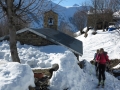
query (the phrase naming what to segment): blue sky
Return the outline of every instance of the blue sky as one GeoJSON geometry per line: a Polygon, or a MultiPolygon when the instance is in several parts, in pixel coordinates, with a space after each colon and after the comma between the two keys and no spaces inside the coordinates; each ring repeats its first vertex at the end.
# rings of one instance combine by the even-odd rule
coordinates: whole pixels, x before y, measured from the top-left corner
{"type": "MultiPolygon", "coordinates": [[[[87,1],[91,1],[89,0],[62,0],[60,4],[60,5],[65,6],[73,6],[75,4],[81,5],[80,6],[86,2],[87,2],[88,5],[90,3],[87,1]]],[[[57,3],[61,0],[52,0],[53,2],[57,3]]]]}

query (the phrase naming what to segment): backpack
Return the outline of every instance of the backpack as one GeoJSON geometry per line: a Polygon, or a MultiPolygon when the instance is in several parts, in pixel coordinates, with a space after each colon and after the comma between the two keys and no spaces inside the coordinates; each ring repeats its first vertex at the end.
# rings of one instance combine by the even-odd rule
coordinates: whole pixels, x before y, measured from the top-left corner
{"type": "MultiPolygon", "coordinates": [[[[106,61],[107,61],[106,54],[107,56],[107,52],[103,51],[105,52],[103,53],[106,61]]],[[[99,60],[101,58],[100,54],[98,54],[99,60]]]]}
{"type": "MultiPolygon", "coordinates": [[[[109,72],[111,71],[109,70],[111,70],[109,65],[107,63],[106,67],[106,71],[109,72]]],[[[104,55],[107,62],[106,55],[109,53],[106,52],[104,52],[104,55]]]]}
{"type": "Polygon", "coordinates": [[[104,52],[104,56],[107,62],[107,60],[106,55],[108,54],[105,50],[104,52]]]}

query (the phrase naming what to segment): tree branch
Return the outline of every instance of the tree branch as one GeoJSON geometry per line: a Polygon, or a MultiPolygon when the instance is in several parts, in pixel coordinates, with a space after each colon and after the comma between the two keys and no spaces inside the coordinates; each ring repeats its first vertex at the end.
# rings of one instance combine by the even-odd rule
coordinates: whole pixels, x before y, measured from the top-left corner
{"type": "Polygon", "coordinates": [[[3,9],[4,12],[6,12],[6,8],[3,4],[1,0],[0,0],[0,4],[2,9],[3,9]]]}
{"type": "Polygon", "coordinates": [[[20,0],[18,6],[14,6],[17,8],[15,8],[15,12],[20,9],[20,8],[22,4],[22,0],[20,0]]]}

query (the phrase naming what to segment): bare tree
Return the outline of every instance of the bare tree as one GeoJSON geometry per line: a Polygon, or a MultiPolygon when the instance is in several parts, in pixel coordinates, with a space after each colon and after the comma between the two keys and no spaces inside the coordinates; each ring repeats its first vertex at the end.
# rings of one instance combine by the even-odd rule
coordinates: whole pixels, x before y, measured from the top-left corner
{"type": "Polygon", "coordinates": [[[82,32],[83,29],[86,25],[87,19],[87,15],[85,11],[78,11],[74,14],[72,22],[77,28],[81,33],[82,34],[83,30],[82,32]]]}
{"type": "Polygon", "coordinates": [[[104,30],[105,21],[109,20],[108,19],[108,16],[110,20],[111,19],[113,18],[111,17],[113,13],[114,12],[120,9],[120,0],[91,0],[93,9],[93,13],[94,17],[93,16],[94,26],[95,31],[96,29],[96,24],[98,20],[98,18],[99,18],[104,21],[102,21],[103,23],[102,27],[103,25],[103,32],[104,30]]]}
{"type": "MultiPolygon", "coordinates": [[[[9,29],[8,24],[6,19],[2,20],[0,20],[0,37],[4,36],[9,34],[9,29]]],[[[29,23],[27,21],[26,23],[20,20],[18,20],[15,22],[16,26],[16,31],[24,28],[29,26],[29,23]]]]}
{"type": "Polygon", "coordinates": [[[68,23],[62,21],[61,23],[60,21],[59,31],[60,31],[72,37],[76,37],[75,36],[74,32],[70,30],[70,25],[69,27],[68,23]]]}
{"type": "Polygon", "coordinates": [[[97,4],[99,0],[91,0],[93,9],[93,13],[94,13],[92,20],[93,18],[93,22],[94,26],[93,26],[95,31],[96,31],[96,27],[97,17],[97,4]]]}
{"type": "Polygon", "coordinates": [[[0,0],[0,19],[4,20],[3,19],[3,16],[6,20],[7,18],[7,21],[9,28],[10,41],[10,45],[11,57],[14,62],[20,62],[20,61],[17,50],[16,43],[17,43],[16,40],[16,32],[17,28],[16,30],[17,26],[16,21],[18,21],[19,20],[24,22],[25,24],[27,20],[28,21],[32,21],[30,20],[34,18],[30,17],[30,15],[32,12],[36,12],[35,13],[36,18],[37,16],[40,12],[42,7],[44,6],[42,5],[48,5],[43,2],[46,0],[0,0]]]}
{"type": "Polygon", "coordinates": [[[109,4],[106,0],[106,4],[107,2],[109,7],[113,12],[115,12],[119,10],[120,10],[120,0],[108,0],[109,2],[109,4]]]}
{"type": "Polygon", "coordinates": [[[96,3],[96,10],[101,10],[102,13],[102,11],[108,9],[106,10],[110,10],[114,12],[120,9],[120,0],[90,0],[94,3],[96,3]]]}
{"type": "Polygon", "coordinates": [[[0,30],[1,34],[0,32],[0,37],[4,36],[9,34],[8,27],[5,19],[4,21],[0,21],[0,30]]]}

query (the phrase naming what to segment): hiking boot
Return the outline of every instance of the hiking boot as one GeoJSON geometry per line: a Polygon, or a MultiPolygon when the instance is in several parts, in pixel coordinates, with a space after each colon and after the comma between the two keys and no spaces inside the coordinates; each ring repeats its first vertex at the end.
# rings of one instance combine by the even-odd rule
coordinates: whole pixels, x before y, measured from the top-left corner
{"type": "Polygon", "coordinates": [[[98,89],[100,86],[100,84],[98,84],[97,87],[98,89]]]}
{"type": "Polygon", "coordinates": [[[98,89],[100,86],[100,81],[97,86],[98,89]]]}
{"type": "Polygon", "coordinates": [[[102,84],[102,88],[104,88],[104,84],[102,84]]]}
{"type": "Polygon", "coordinates": [[[97,85],[100,86],[100,84],[97,85]]]}
{"type": "Polygon", "coordinates": [[[102,83],[102,87],[104,88],[104,80],[102,83]]]}

